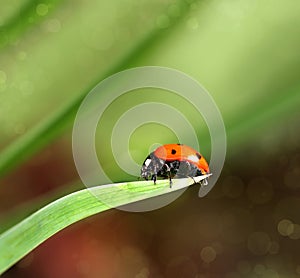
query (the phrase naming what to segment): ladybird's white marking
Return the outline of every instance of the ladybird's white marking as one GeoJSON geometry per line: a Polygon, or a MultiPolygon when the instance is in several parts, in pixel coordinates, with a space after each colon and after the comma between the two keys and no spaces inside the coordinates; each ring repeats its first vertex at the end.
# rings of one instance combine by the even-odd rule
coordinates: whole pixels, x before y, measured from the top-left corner
{"type": "Polygon", "coordinates": [[[186,158],[189,160],[196,163],[200,160],[199,159],[196,155],[190,155],[186,158]]]}
{"type": "Polygon", "coordinates": [[[147,159],[145,162],[145,165],[148,166],[149,166],[150,162],[151,164],[151,159],[147,159]]]}

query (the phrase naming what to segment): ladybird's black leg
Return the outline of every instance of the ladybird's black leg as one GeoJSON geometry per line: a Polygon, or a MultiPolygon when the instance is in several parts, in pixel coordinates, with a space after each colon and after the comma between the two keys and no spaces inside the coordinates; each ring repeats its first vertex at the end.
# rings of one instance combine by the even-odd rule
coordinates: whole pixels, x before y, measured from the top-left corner
{"type": "Polygon", "coordinates": [[[169,180],[170,188],[172,188],[173,180],[172,182],[171,173],[170,170],[168,174],[169,174],[169,180]]]}
{"type": "Polygon", "coordinates": [[[154,174],[153,173],[152,178],[154,182],[154,186],[155,184],[156,186],[157,174],[154,174]]]}
{"type": "Polygon", "coordinates": [[[165,163],[164,166],[166,169],[167,174],[169,179],[169,185],[171,189],[172,187],[172,182],[173,184],[171,176],[171,170],[168,164],[165,163]]]}
{"type": "Polygon", "coordinates": [[[157,175],[157,168],[155,164],[153,168],[153,173],[152,178],[154,182],[154,185],[156,185],[157,175]]]}

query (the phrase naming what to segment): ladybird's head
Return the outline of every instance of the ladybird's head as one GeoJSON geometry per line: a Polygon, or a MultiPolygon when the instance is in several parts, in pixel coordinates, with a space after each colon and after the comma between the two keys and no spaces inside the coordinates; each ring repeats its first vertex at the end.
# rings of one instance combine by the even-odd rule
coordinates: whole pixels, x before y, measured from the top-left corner
{"type": "Polygon", "coordinates": [[[200,168],[200,169],[204,171],[204,174],[209,174],[210,172],[210,170],[207,162],[203,157],[199,160],[200,168]]]}
{"type": "Polygon", "coordinates": [[[197,165],[200,170],[201,170],[202,174],[209,174],[210,172],[209,166],[205,158],[197,152],[196,154],[199,160],[198,159],[197,165]]]}

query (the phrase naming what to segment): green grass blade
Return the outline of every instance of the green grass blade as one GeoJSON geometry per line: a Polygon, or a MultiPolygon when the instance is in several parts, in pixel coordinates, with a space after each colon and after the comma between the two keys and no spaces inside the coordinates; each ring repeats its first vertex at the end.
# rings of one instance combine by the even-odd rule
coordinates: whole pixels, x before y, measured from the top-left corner
{"type": "Polygon", "coordinates": [[[161,180],[157,181],[157,185],[153,185],[153,181],[143,181],[113,184],[102,186],[97,186],[89,189],[85,189],[68,195],[53,202],[41,209],[0,235],[0,275],[11,266],[27,254],[44,241],[59,231],[80,220],[100,212],[106,211],[112,207],[116,207],[174,192],[186,188],[194,183],[194,179],[188,178],[186,179],[174,179],[172,188],[169,188],[169,184],[168,180],[161,180]],[[94,196],[99,196],[100,200],[94,196]]]}
{"type": "MultiPolygon", "coordinates": [[[[241,149],[235,148],[230,146],[236,146],[236,144],[243,143],[242,140],[253,140],[256,136],[257,133],[252,130],[261,129],[267,125],[272,127],[279,119],[286,117],[287,111],[295,111],[300,104],[300,87],[296,87],[285,92],[286,93],[278,94],[278,98],[273,98],[269,100],[268,105],[266,102],[262,102],[246,112],[237,119],[235,118],[231,119],[226,127],[229,147],[232,152],[236,149],[236,153],[241,149]],[[240,134],[246,135],[241,139],[240,134]]],[[[44,204],[62,195],[61,188],[58,193],[52,191],[49,195],[40,197],[24,207],[18,207],[13,211],[5,215],[0,216],[0,233],[14,224],[34,210],[40,206],[40,204],[44,204]]],[[[71,192],[73,191],[73,186],[66,186],[64,189],[64,193],[71,192]]]]}
{"type": "Polygon", "coordinates": [[[229,145],[232,144],[232,145],[247,139],[247,140],[251,139],[251,136],[257,136],[253,130],[259,129],[270,126],[274,124],[280,120],[284,119],[288,116],[290,111],[297,111],[300,104],[300,85],[298,85],[286,90],[272,97],[258,103],[254,106],[250,107],[239,115],[227,121],[228,123],[226,126],[226,132],[229,139],[229,145]],[[241,133],[244,136],[240,136],[241,133]]]}
{"type": "Polygon", "coordinates": [[[181,7],[182,7],[180,16],[172,19],[168,28],[163,29],[155,28],[133,47],[122,59],[112,66],[94,82],[78,95],[78,94],[64,107],[48,118],[37,126],[28,131],[27,133],[15,141],[0,153],[0,177],[7,173],[10,170],[21,164],[25,160],[51,142],[70,127],[75,117],[77,111],[83,99],[91,90],[94,86],[104,79],[112,74],[123,70],[131,66],[141,57],[159,43],[162,38],[165,37],[170,30],[174,29],[173,27],[183,20],[188,11],[189,4],[184,1],[179,1],[181,7]]]}
{"type": "Polygon", "coordinates": [[[34,199],[23,202],[15,207],[11,208],[8,212],[0,212],[0,234],[17,224],[40,208],[45,206],[49,203],[54,201],[62,197],[77,191],[84,189],[83,184],[77,180],[63,186],[54,189],[49,192],[33,198],[34,199]]]}

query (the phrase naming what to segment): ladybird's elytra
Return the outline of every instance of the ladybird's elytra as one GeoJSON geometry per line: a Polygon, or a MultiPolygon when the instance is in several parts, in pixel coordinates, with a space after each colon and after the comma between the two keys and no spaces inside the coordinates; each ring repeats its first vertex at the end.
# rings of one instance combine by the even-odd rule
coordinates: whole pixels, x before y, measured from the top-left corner
{"type": "Polygon", "coordinates": [[[155,184],[157,177],[164,178],[169,178],[171,187],[172,179],[175,175],[178,178],[188,177],[192,177],[209,174],[210,172],[208,164],[204,157],[198,152],[192,148],[186,145],[182,144],[167,144],[159,147],[149,154],[145,160],[142,166],[141,171],[141,177],[147,180],[152,178],[155,184]]]}

